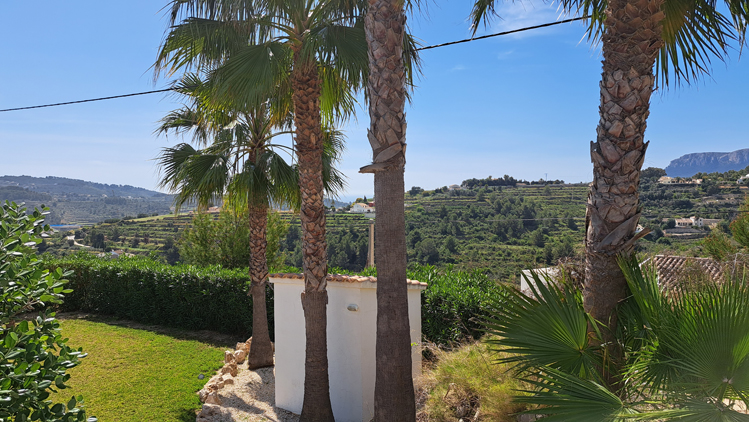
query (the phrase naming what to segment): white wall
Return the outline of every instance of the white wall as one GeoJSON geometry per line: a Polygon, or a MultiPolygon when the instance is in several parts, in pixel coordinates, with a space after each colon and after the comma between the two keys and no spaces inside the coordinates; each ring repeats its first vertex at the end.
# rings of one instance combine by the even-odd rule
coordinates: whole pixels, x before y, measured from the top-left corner
{"type": "Polygon", "coordinates": [[[559,270],[557,267],[546,267],[544,268],[539,268],[531,270],[523,270],[520,275],[520,290],[527,295],[532,293],[530,286],[531,281],[533,278],[531,272],[535,272],[545,286],[547,284],[549,279],[557,281],[559,270]]]}
{"type": "MultiPolygon", "coordinates": [[[[375,350],[376,332],[376,284],[368,282],[340,282],[328,281],[327,333],[331,402],[337,422],[368,422],[374,415],[375,350]],[[348,310],[349,305],[359,306],[357,311],[348,310]]],[[[303,283],[302,279],[271,278],[274,288],[274,303],[276,364],[275,368],[276,386],[276,406],[297,413],[301,412],[304,391],[305,327],[301,301],[303,283]]],[[[414,379],[421,375],[421,321],[420,292],[424,286],[409,285],[408,295],[414,379]]]]}

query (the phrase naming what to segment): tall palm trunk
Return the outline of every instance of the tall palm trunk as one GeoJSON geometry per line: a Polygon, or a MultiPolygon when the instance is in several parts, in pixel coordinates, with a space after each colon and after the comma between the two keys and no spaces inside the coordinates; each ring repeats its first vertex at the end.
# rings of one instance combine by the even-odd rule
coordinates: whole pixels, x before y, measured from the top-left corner
{"type": "Polygon", "coordinates": [[[603,69],[600,87],[600,120],[597,129],[597,142],[591,144],[591,157],[594,167],[594,179],[588,197],[586,221],[586,259],[584,300],[585,308],[593,317],[607,325],[611,331],[604,334],[604,340],[609,339],[616,325],[616,305],[626,296],[626,282],[616,260],[617,254],[631,255],[636,237],[635,232],[640,216],[639,187],[641,169],[648,143],[643,141],[649,110],[649,100],[654,88],[653,66],[658,51],[662,45],[661,25],[664,15],[661,9],[664,0],[609,0],[603,38],[603,69]]]}
{"type": "Polygon", "coordinates": [[[253,301],[253,335],[248,358],[248,365],[251,370],[274,365],[272,345],[269,334],[266,304],[266,285],[268,278],[268,269],[266,256],[267,244],[267,207],[261,206],[249,206],[250,246],[251,255],[250,259],[251,293],[253,301]]]}
{"type": "Polygon", "coordinates": [[[300,177],[302,242],[305,289],[301,297],[305,320],[306,347],[304,397],[300,422],[334,421],[330,398],[327,349],[327,317],[326,310],[328,299],[326,287],[327,267],[325,213],[323,197],[322,160],[323,142],[319,104],[321,89],[318,72],[315,63],[304,62],[299,56],[299,52],[295,51],[293,76],[293,95],[296,145],[300,177]]]}
{"type": "Polygon", "coordinates": [[[379,422],[402,422],[415,421],[415,401],[412,374],[411,346],[407,296],[404,194],[405,139],[406,125],[404,107],[406,98],[405,71],[402,55],[405,25],[403,2],[396,0],[370,0],[365,22],[365,31],[368,44],[370,73],[368,82],[370,123],[368,136],[373,152],[373,164],[365,167],[361,171],[374,173],[375,195],[377,215],[375,226],[377,276],[377,318],[375,408],[375,420],[379,422]]]}

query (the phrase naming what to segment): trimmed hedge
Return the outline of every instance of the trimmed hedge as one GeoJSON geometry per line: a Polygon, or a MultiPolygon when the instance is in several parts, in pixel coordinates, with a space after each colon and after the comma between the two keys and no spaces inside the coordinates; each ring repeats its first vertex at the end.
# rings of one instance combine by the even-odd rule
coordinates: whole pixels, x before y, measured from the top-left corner
{"type": "MultiPolygon", "coordinates": [[[[460,343],[478,339],[484,334],[482,321],[489,315],[489,310],[492,303],[498,303],[503,294],[496,281],[491,279],[479,270],[469,271],[456,270],[451,266],[440,268],[429,265],[413,264],[407,271],[407,278],[427,283],[428,287],[421,295],[422,321],[422,339],[442,346],[451,347],[460,343]]],[[[376,270],[369,268],[362,271],[361,275],[376,276],[376,270]]]]}
{"type": "MultiPolygon", "coordinates": [[[[50,268],[59,267],[71,272],[68,286],[74,291],[66,296],[61,311],[83,311],[115,316],[147,324],[155,324],[193,330],[210,330],[249,337],[252,333],[252,298],[248,295],[250,280],[246,270],[229,270],[217,266],[201,268],[187,265],[172,266],[144,257],[123,257],[111,260],[98,258],[88,254],[80,254],[59,259],[47,259],[44,264],[50,268]]],[[[440,269],[433,266],[417,265],[408,270],[408,278],[426,282],[428,286],[421,296],[423,339],[444,346],[450,346],[469,340],[477,339],[483,335],[481,322],[487,314],[490,303],[496,303],[501,293],[497,283],[478,271],[468,272],[455,270],[451,267],[440,269]]],[[[273,291],[270,285],[266,291],[269,327],[272,340],[274,335],[273,306],[273,291]]],[[[373,269],[367,269],[361,275],[377,275],[373,269]]],[[[339,269],[331,269],[331,273],[346,272],[339,269]]]]}
{"type": "Polygon", "coordinates": [[[496,281],[477,270],[471,272],[454,270],[451,266],[441,269],[431,266],[417,266],[408,271],[408,278],[428,283],[428,287],[421,296],[422,316],[422,335],[424,339],[442,346],[453,346],[463,342],[478,339],[484,334],[483,321],[488,315],[492,303],[499,303],[503,294],[496,281]]]}
{"type": "MultiPolygon", "coordinates": [[[[252,335],[252,299],[249,295],[250,278],[246,270],[229,270],[217,266],[201,268],[185,265],[172,266],[144,257],[125,257],[109,260],[85,254],[79,254],[61,259],[47,259],[44,264],[50,268],[59,267],[72,272],[68,277],[72,293],[66,295],[61,311],[82,311],[114,316],[147,324],[155,324],[193,330],[209,330],[248,337],[252,335]]],[[[266,293],[271,338],[273,335],[273,291],[269,286],[266,293]]]]}

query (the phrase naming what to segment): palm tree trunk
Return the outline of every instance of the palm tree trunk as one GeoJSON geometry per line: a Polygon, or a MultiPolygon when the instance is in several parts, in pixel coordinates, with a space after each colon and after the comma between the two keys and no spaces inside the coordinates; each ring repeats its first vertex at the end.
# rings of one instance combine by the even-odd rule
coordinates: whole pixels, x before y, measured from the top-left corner
{"type": "Polygon", "coordinates": [[[377,317],[375,405],[375,422],[404,422],[415,421],[415,399],[412,375],[411,345],[407,295],[404,193],[405,139],[406,125],[404,109],[406,97],[405,74],[402,51],[406,18],[403,9],[403,3],[396,0],[370,0],[368,13],[365,19],[365,31],[368,44],[370,74],[368,84],[370,100],[369,110],[371,123],[368,137],[373,150],[373,164],[365,167],[361,171],[374,173],[376,209],[375,231],[377,274],[377,317]]]}
{"type": "Polygon", "coordinates": [[[251,293],[253,300],[253,332],[248,361],[249,369],[255,369],[274,365],[272,345],[270,339],[268,325],[266,303],[266,285],[268,278],[268,269],[266,256],[267,242],[267,207],[249,206],[250,246],[251,255],[250,259],[251,293]]]}
{"type": "Polygon", "coordinates": [[[295,50],[295,66],[292,74],[296,145],[300,177],[302,242],[305,288],[301,298],[305,318],[306,348],[304,397],[300,422],[321,422],[334,420],[330,398],[327,347],[327,317],[326,310],[328,299],[326,287],[327,267],[325,213],[323,198],[322,159],[323,142],[319,104],[321,88],[316,64],[302,63],[295,50]]]}
{"type": "Polygon", "coordinates": [[[644,141],[644,137],[649,109],[649,100],[654,88],[653,65],[662,43],[661,28],[663,0],[611,0],[608,7],[603,38],[603,69],[600,87],[600,120],[597,129],[597,142],[591,144],[591,155],[594,177],[588,197],[586,219],[586,260],[584,298],[585,310],[598,320],[607,325],[609,329],[604,335],[604,341],[610,340],[616,326],[616,306],[627,294],[626,282],[616,260],[618,254],[631,255],[636,237],[635,232],[640,216],[639,186],[641,169],[648,143],[644,141]]]}

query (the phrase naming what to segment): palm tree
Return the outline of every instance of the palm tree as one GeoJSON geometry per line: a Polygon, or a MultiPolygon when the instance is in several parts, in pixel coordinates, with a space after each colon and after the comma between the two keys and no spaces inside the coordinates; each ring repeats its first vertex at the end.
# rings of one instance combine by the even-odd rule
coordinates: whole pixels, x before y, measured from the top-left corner
{"type": "Polygon", "coordinates": [[[295,169],[273,150],[272,139],[287,132],[277,130],[278,118],[271,115],[264,104],[251,110],[235,114],[204,107],[204,85],[195,75],[187,75],[181,91],[193,99],[193,104],[172,112],[163,119],[157,131],[165,134],[171,131],[178,133],[192,132],[194,140],[201,144],[209,144],[205,148],[197,150],[185,142],[171,148],[165,148],[158,159],[163,172],[161,186],[176,194],[175,203],[178,208],[188,201],[195,201],[202,207],[223,198],[227,206],[247,209],[250,231],[249,247],[250,253],[249,271],[251,278],[250,293],[253,299],[253,339],[248,357],[248,367],[254,369],[274,365],[273,353],[268,327],[266,304],[266,288],[268,277],[266,253],[267,241],[266,237],[267,217],[271,203],[295,204],[298,200],[296,187],[297,179],[295,169]]]}
{"type": "MultiPolygon", "coordinates": [[[[565,10],[580,13],[590,17],[589,38],[603,40],[603,70],[600,85],[600,120],[596,131],[598,140],[591,143],[591,159],[593,163],[593,181],[588,199],[586,218],[586,263],[584,297],[585,309],[598,320],[606,323],[605,338],[609,339],[616,327],[616,306],[626,295],[627,283],[617,263],[617,255],[631,256],[635,241],[646,233],[635,234],[641,211],[639,196],[640,171],[648,144],[644,138],[649,110],[649,100],[656,86],[655,64],[661,85],[667,86],[672,75],[678,83],[683,81],[688,83],[709,72],[711,55],[722,59],[726,56],[732,40],[744,45],[747,24],[749,20],[749,2],[745,0],[726,0],[729,17],[718,10],[715,0],[563,0],[561,4],[565,10]]],[[[494,0],[477,0],[472,13],[474,28],[494,10],[494,0]]]]}
{"type": "Polygon", "coordinates": [[[336,116],[347,116],[353,105],[352,90],[360,86],[366,71],[366,50],[360,15],[362,4],[345,0],[328,1],[240,0],[174,0],[171,9],[171,29],[160,54],[158,66],[176,68],[192,64],[212,70],[220,95],[233,97],[233,102],[253,104],[291,94],[295,128],[295,148],[298,159],[305,287],[302,300],[306,323],[305,389],[301,421],[333,420],[329,389],[326,318],[327,294],[326,286],[327,268],[325,233],[325,209],[323,199],[323,122],[332,123],[336,116]],[[181,15],[189,16],[177,25],[181,15]]]}
{"type": "Polygon", "coordinates": [[[407,262],[405,230],[404,183],[406,119],[404,109],[407,96],[407,86],[412,80],[412,68],[418,64],[412,40],[407,35],[403,0],[376,0],[371,2],[364,22],[369,53],[369,75],[367,89],[369,100],[370,128],[367,135],[373,151],[373,164],[363,167],[360,172],[373,173],[377,214],[375,221],[375,260],[377,264],[377,322],[375,404],[375,421],[414,421],[416,412],[412,370],[411,346],[407,296],[406,272],[407,262]]]}

